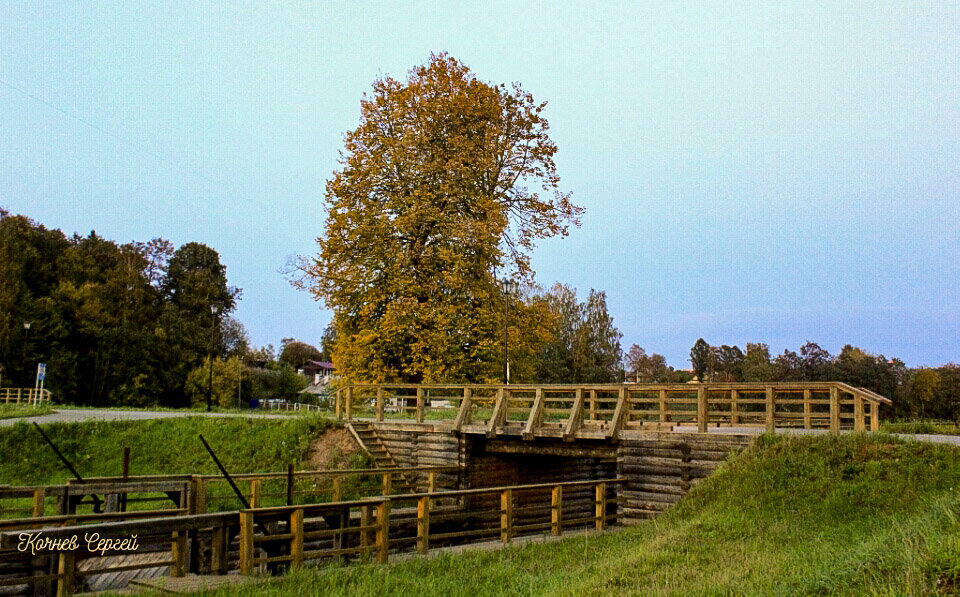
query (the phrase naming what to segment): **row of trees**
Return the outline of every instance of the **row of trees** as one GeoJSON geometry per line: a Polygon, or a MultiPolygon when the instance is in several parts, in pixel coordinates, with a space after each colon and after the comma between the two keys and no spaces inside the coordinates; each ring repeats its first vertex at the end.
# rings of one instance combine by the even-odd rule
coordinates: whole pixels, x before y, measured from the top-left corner
{"type": "Polygon", "coordinates": [[[908,368],[900,359],[871,354],[858,347],[846,344],[836,356],[814,342],[807,342],[796,352],[788,349],[773,358],[765,343],[747,343],[745,352],[736,346],[712,346],[701,338],[690,349],[692,372],[676,371],[667,366],[663,356],[656,354],[648,356],[643,348],[633,344],[626,358],[627,379],[639,382],[685,382],[693,379],[726,382],[840,381],[867,388],[893,400],[893,407],[884,414],[896,418],[935,418],[960,420],[960,365],[950,363],[937,368],[908,368]]]}
{"type": "Polygon", "coordinates": [[[96,235],[66,237],[60,230],[50,230],[26,217],[0,210],[0,363],[4,385],[33,387],[38,362],[48,363],[46,386],[55,392],[60,400],[89,405],[156,404],[181,407],[189,401],[184,389],[189,372],[201,364],[211,351],[219,357],[246,351],[246,339],[241,325],[230,317],[241,291],[227,285],[226,271],[216,251],[200,243],[188,243],[176,249],[167,240],[155,239],[147,243],[118,244],[96,235]],[[219,312],[214,316],[210,306],[216,306],[219,312]]]}

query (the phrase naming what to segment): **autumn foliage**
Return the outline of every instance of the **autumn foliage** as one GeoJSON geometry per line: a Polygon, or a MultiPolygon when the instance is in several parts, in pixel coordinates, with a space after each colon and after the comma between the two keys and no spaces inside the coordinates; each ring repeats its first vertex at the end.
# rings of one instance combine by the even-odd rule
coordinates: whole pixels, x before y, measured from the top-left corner
{"type": "Polygon", "coordinates": [[[496,278],[508,272],[525,281],[533,279],[528,256],[537,239],[566,234],[582,211],[560,190],[553,157],[558,150],[547,134],[548,125],[542,114],[545,104],[537,102],[517,84],[510,87],[480,82],[466,66],[444,53],[411,70],[405,83],[386,76],[374,82],[372,93],[363,99],[359,127],[346,134],[341,167],[327,183],[328,216],[318,255],[305,265],[307,287],[333,311],[337,340],[332,353],[340,374],[356,381],[470,381],[482,377],[499,355],[503,300],[496,278]]]}

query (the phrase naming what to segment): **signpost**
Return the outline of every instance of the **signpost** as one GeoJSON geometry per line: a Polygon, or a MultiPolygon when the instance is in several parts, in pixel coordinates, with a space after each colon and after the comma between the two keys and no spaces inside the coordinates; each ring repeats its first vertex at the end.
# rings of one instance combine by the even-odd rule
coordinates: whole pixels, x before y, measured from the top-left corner
{"type": "Polygon", "coordinates": [[[43,385],[45,380],[47,364],[45,363],[38,363],[37,378],[35,386],[34,399],[34,408],[39,407],[41,394],[43,390],[43,385]]]}

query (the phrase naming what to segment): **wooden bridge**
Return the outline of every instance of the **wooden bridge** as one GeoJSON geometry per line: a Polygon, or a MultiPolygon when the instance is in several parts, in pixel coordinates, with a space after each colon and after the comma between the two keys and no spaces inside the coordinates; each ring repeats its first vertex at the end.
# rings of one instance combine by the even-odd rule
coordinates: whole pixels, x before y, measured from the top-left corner
{"type": "Polygon", "coordinates": [[[680,427],[692,427],[699,433],[739,428],[759,428],[771,432],[779,428],[789,428],[866,431],[879,429],[879,406],[890,404],[890,400],[871,391],[838,382],[798,383],[616,384],[590,385],[467,385],[353,384],[342,387],[336,392],[336,416],[349,421],[358,418],[378,421],[432,423],[441,428],[460,433],[485,435],[489,437],[514,436],[529,440],[542,437],[559,438],[568,441],[579,439],[613,439],[632,431],[668,431],[680,427]]]}

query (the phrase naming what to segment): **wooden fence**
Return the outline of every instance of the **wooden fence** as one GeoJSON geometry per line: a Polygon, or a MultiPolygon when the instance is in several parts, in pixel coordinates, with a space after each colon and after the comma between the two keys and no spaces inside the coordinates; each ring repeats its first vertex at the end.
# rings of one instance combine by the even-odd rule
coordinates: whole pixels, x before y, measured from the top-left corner
{"type": "MultiPolygon", "coordinates": [[[[108,513],[129,509],[149,508],[159,512],[199,514],[214,510],[233,510],[240,506],[239,500],[221,475],[159,475],[122,478],[88,478],[82,483],[73,480],[61,485],[25,486],[0,486],[0,530],[6,529],[11,520],[40,522],[57,518],[76,519],[78,514],[91,514],[94,501],[89,495],[103,496],[101,507],[108,513]]],[[[288,472],[237,473],[232,477],[252,507],[285,504],[288,497],[295,502],[339,501],[372,495],[392,495],[402,484],[397,479],[423,477],[425,484],[421,489],[429,491],[452,489],[449,473],[459,471],[457,466],[425,466],[388,468],[309,471],[294,471],[293,476],[294,484],[288,488],[288,472]]]]}
{"type": "Polygon", "coordinates": [[[379,421],[396,419],[419,422],[431,421],[456,431],[488,434],[516,434],[528,439],[535,437],[592,438],[614,438],[620,431],[635,429],[671,429],[676,426],[695,426],[700,433],[714,427],[760,427],[770,431],[780,428],[876,430],[879,426],[879,407],[891,400],[867,390],[838,382],[799,382],[795,383],[640,384],[572,385],[463,385],[355,384],[343,386],[337,391],[335,412],[338,419],[369,418],[379,421]]]}
{"type": "Polygon", "coordinates": [[[40,404],[49,403],[51,395],[50,391],[45,389],[41,390],[34,388],[0,388],[0,403],[7,404],[26,404],[31,405],[35,403],[40,404]]]}
{"type": "Polygon", "coordinates": [[[79,588],[86,591],[97,578],[133,570],[166,569],[171,576],[182,576],[189,572],[223,574],[235,569],[246,575],[328,561],[347,561],[367,558],[386,563],[391,553],[414,551],[425,553],[435,546],[467,543],[494,538],[506,543],[521,535],[561,535],[570,528],[604,529],[617,521],[616,487],[620,479],[597,480],[421,493],[413,495],[382,496],[350,501],[251,509],[229,512],[43,528],[43,538],[58,545],[80,536],[77,549],[53,549],[39,555],[30,553],[23,531],[0,531],[0,588],[33,593],[51,592],[54,584],[57,596],[70,596],[79,588]],[[125,548],[97,552],[85,540],[94,534],[103,539],[136,539],[136,544],[126,543],[126,550],[153,553],[159,557],[143,557],[118,564],[115,559],[125,548]],[[500,507],[491,511],[476,510],[476,504],[492,501],[500,507]],[[586,490],[592,498],[586,502],[565,497],[586,490]]]}

